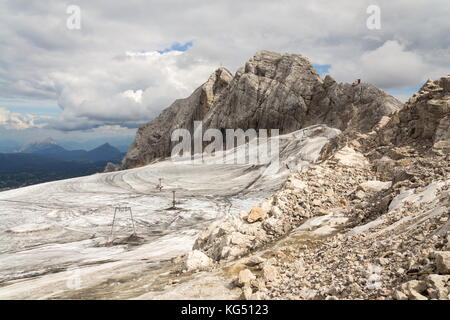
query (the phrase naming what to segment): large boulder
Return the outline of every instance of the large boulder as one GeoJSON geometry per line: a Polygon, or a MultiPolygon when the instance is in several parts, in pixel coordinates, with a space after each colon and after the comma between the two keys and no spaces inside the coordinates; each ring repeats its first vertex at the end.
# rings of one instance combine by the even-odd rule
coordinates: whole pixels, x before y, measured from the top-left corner
{"type": "Polygon", "coordinates": [[[250,286],[251,282],[252,281],[256,279],[256,276],[248,269],[243,269],[245,270],[241,270],[238,276],[238,280],[237,282],[238,286],[243,287],[250,286]]]}
{"type": "Polygon", "coordinates": [[[202,252],[198,250],[194,250],[189,253],[188,253],[184,262],[184,264],[183,269],[187,271],[201,270],[205,270],[209,268],[213,265],[213,263],[212,259],[202,252]]]}
{"type": "Polygon", "coordinates": [[[247,217],[247,221],[250,223],[254,223],[254,222],[262,220],[266,217],[267,213],[261,207],[257,206],[253,208],[252,209],[248,215],[247,217]]]}
{"type": "Polygon", "coordinates": [[[450,274],[450,251],[441,251],[435,253],[436,264],[437,272],[441,274],[450,274]]]}
{"type": "Polygon", "coordinates": [[[366,192],[379,192],[386,189],[390,188],[392,186],[392,182],[390,181],[385,182],[374,180],[370,180],[360,184],[357,189],[366,192]]]}

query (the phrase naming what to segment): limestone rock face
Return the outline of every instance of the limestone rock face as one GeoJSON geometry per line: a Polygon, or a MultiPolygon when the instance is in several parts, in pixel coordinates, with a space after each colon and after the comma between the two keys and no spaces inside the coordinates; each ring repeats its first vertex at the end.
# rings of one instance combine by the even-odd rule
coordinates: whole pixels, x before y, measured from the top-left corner
{"type": "Polygon", "coordinates": [[[391,121],[386,125],[380,136],[382,142],[386,143],[401,144],[405,143],[424,144],[449,152],[450,148],[450,75],[433,81],[429,79],[418,92],[413,95],[402,109],[392,117],[391,121]]]}
{"type": "Polygon", "coordinates": [[[225,94],[217,103],[214,111],[207,115],[205,120],[207,127],[221,128],[280,128],[284,133],[293,131],[301,127],[302,118],[306,113],[316,87],[321,87],[322,81],[307,59],[300,55],[286,55],[265,51],[259,52],[242,67],[236,73],[225,94]]]}
{"type": "Polygon", "coordinates": [[[399,109],[403,105],[398,100],[369,84],[363,83],[354,86],[350,84],[338,83],[329,76],[322,80],[306,57],[298,54],[282,54],[266,51],[260,51],[232,76],[226,69],[220,68],[200,87],[188,98],[177,100],[158,117],[140,128],[137,133],[136,138],[123,162],[122,168],[126,169],[147,164],[156,159],[169,156],[171,150],[170,133],[177,128],[185,128],[193,132],[193,121],[203,120],[203,128],[230,129],[279,129],[282,134],[287,133],[316,124],[323,124],[342,130],[356,130],[362,132],[371,131],[380,121],[399,109]]]}
{"type": "Polygon", "coordinates": [[[262,50],[246,63],[245,67],[239,69],[227,89],[225,94],[218,99],[212,110],[205,118],[206,126],[220,129],[233,128],[279,128],[281,133],[288,133],[310,125],[323,124],[342,130],[352,127],[361,131],[368,131],[380,120],[382,116],[389,115],[401,106],[400,102],[373,86],[365,83],[356,86],[338,83],[328,75],[323,81],[316,72],[307,58],[297,54],[281,54],[262,50]]]}

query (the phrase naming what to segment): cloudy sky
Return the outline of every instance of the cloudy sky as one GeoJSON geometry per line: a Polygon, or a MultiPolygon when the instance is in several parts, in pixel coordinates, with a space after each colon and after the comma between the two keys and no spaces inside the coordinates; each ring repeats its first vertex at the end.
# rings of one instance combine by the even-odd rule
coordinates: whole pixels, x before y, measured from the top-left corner
{"type": "Polygon", "coordinates": [[[339,81],[351,82],[357,78],[370,82],[405,101],[427,78],[436,78],[450,73],[450,5],[448,0],[393,0],[277,1],[269,0],[247,1],[218,0],[176,1],[169,0],[87,1],[51,1],[1,0],[0,5],[0,140],[26,140],[36,137],[51,136],[58,140],[81,140],[96,137],[132,137],[138,125],[155,117],[176,98],[186,97],[209,76],[214,69],[222,65],[234,72],[257,51],[263,49],[281,52],[300,53],[308,57],[322,74],[329,73],[339,81]],[[379,5],[381,16],[381,29],[367,29],[368,5],[379,5]],[[73,11],[68,10],[73,4],[80,8],[80,29],[67,27],[73,25],[73,11]]]}

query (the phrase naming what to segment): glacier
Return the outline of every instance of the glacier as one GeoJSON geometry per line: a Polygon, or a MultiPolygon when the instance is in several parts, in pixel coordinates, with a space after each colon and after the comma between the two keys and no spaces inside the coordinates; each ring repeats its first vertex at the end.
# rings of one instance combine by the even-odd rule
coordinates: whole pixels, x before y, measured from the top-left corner
{"type": "MultiPolygon", "coordinates": [[[[247,211],[281,187],[290,173],[314,165],[318,160],[323,146],[341,131],[322,125],[317,125],[277,137],[280,145],[279,167],[274,168],[270,163],[259,165],[223,163],[207,160],[200,165],[181,161],[162,160],[143,167],[126,170],[46,183],[8,191],[0,192],[0,299],[108,298],[132,298],[146,293],[151,283],[156,281],[166,270],[172,258],[190,251],[198,233],[213,222],[247,211]],[[111,227],[115,207],[131,207],[139,242],[126,241],[134,231],[128,212],[118,212],[112,236],[111,227]],[[127,290],[116,290],[114,285],[117,278],[130,283],[127,290]],[[172,208],[172,191],[176,192],[176,208],[172,208]],[[157,187],[161,177],[163,188],[161,192],[157,187]]],[[[244,152],[241,146],[227,152],[244,152]]],[[[247,152],[257,152],[251,149],[247,152]]]]}

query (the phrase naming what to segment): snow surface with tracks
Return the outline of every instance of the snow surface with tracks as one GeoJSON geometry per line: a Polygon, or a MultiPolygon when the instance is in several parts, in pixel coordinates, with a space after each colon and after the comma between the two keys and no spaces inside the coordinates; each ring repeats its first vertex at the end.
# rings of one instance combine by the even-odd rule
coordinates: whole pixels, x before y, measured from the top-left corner
{"type": "MultiPolygon", "coordinates": [[[[157,270],[160,263],[191,250],[197,234],[211,223],[250,208],[278,189],[292,170],[298,170],[311,165],[318,159],[321,149],[329,139],[339,134],[339,130],[319,125],[280,136],[280,161],[277,167],[270,163],[264,165],[215,163],[208,161],[202,165],[166,160],[139,168],[41,184],[8,191],[0,192],[0,299],[17,299],[21,298],[44,299],[67,296],[67,292],[74,289],[69,281],[75,270],[82,280],[75,288],[101,288],[94,297],[102,297],[104,291],[115,291],[103,285],[117,274],[138,274],[151,267],[156,278],[163,270],[157,270]],[[112,245],[106,245],[114,239],[124,239],[133,232],[131,220],[127,212],[118,212],[112,238],[110,234],[114,210],[118,206],[131,207],[137,235],[143,239],[137,246],[118,241],[112,245]],[[177,203],[176,210],[172,210],[172,190],[176,191],[177,203]],[[160,178],[164,179],[162,191],[156,189],[160,178]]],[[[130,292],[125,298],[130,298],[143,292],[130,292]]],[[[118,294],[111,297],[125,297],[118,294]]]]}

